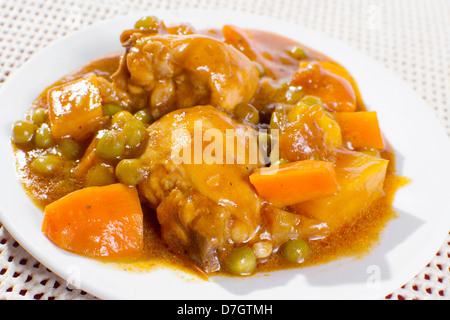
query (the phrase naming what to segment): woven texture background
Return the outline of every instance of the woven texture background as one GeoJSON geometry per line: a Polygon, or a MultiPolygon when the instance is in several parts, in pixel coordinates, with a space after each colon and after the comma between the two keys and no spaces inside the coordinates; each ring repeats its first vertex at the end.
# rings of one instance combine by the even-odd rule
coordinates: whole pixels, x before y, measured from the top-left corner
{"type": "MultiPolygon", "coordinates": [[[[233,10],[277,18],[315,30],[337,39],[377,60],[408,83],[425,101],[435,113],[450,137],[450,1],[446,0],[159,0],[96,0],[0,0],[0,85],[35,52],[67,34],[102,20],[133,13],[151,14],[152,9],[204,9],[233,10]]],[[[0,299],[96,299],[87,293],[71,287],[28,254],[11,236],[0,223],[0,299]]],[[[432,299],[450,300],[450,234],[447,240],[426,267],[412,279],[385,298],[393,300],[432,299]]]]}

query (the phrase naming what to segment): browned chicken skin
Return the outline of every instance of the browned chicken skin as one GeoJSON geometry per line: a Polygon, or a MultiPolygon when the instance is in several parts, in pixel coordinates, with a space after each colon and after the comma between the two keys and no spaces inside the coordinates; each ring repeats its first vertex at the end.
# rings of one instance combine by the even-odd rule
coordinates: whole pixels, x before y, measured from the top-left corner
{"type": "MultiPolygon", "coordinates": [[[[201,121],[203,135],[207,135],[207,130],[213,129],[223,140],[223,146],[226,146],[226,130],[231,129],[237,132],[241,129],[242,133],[236,141],[247,141],[245,147],[247,151],[250,140],[245,137],[245,132],[251,129],[234,121],[222,112],[211,106],[199,106],[191,108],[177,110],[166,115],[148,127],[149,144],[141,159],[148,176],[139,186],[140,191],[152,206],[156,208],[158,220],[161,225],[162,236],[171,247],[181,250],[186,250],[208,271],[217,271],[220,267],[219,257],[224,249],[234,243],[248,242],[255,238],[259,225],[261,201],[250,184],[248,176],[259,164],[238,163],[237,146],[224,151],[222,157],[216,159],[218,163],[199,164],[194,153],[195,147],[195,135],[199,132],[197,127],[201,121]],[[193,157],[187,157],[185,163],[177,163],[174,156],[185,152],[187,146],[192,151],[193,157]],[[226,157],[235,159],[235,163],[228,163],[226,157]]],[[[205,155],[211,142],[203,142],[200,147],[204,156],[203,162],[207,161],[205,155]]],[[[220,152],[215,150],[216,155],[220,152]]]]}
{"type": "Polygon", "coordinates": [[[137,30],[126,32],[122,37],[122,41],[127,50],[121,69],[116,76],[116,83],[121,81],[123,86],[124,80],[132,91],[138,88],[148,93],[148,104],[155,119],[175,109],[190,107],[201,104],[209,104],[226,111],[232,111],[237,104],[249,102],[253,97],[257,89],[259,80],[257,68],[254,63],[232,46],[211,37],[200,34],[175,35],[171,34],[143,34],[137,30]]]}

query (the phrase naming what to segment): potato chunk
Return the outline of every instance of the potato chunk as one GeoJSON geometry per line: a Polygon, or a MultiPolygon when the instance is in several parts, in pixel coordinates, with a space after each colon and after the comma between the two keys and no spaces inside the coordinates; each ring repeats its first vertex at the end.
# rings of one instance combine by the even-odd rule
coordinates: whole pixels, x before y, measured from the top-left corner
{"type": "Polygon", "coordinates": [[[347,151],[349,152],[338,152],[336,160],[336,173],[339,186],[339,190],[337,194],[309,201],[292,206],[295,211],[316,219],[325,222],[331,230],[335,229],[351,221],[363,210],[367,208],[371,203],[383,194],[383,188],[387,167],[389,161],[380,158],[376,158],[359,152],[347,151]]]}
{"type": "Polygon", "coordinates": [[[280,158],[288,160],[292,162],[302,160],[310,159],[326,161],[332,160],[334,156],[334,150],[342,146],[342,140],[341,129],[334,119],[330,115],[325,112],[324,108],[319,105],[310,106],[302,102],[300,102],[290,110],[284,118],[282,111],[275,111],[272,116],[271,127],[276,129],[280,129],[279,141],[280,153],[280,158]]]}
{"type": "Polygon", "coordinates": [[[81,79],[70,82],[52,89],[48,92],[49,112],[50,122],[52,134],[54,138],[59,139],[68,136],[77,141],[82,141],[89,137],[92,133],[98,120],[102,117],[102,100],[98,83],[96,76],[92,75],[81,79]]]}

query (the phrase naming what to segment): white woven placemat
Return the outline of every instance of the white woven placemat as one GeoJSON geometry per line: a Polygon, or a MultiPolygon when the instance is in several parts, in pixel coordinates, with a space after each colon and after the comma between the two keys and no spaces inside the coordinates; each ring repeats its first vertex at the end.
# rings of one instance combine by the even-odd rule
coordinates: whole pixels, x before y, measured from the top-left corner
{"type": "MultiPolygon", "coordinates": [[[[204,9],[233,10],[277,18],[322,32],[347,44],[374,58],[403,79],[427,102],[450,136],[450,1],[446,0],[161,0],[148,1],[142,0],[0,0],[0,85],[35,52],[46,46],[52,41],[78,29],[109,18],[134,13],[151,14],[152,9],[204,9]]],[[[29,255],[11,236],[0,223],[0,299],[96,299],[86,293],[68,286],[65,281],[57,276],[29,255]]],[[[415,277],[386,297],[386,299],[441,299],[450,300],[450,234],[447,239],[431,262],[415,277]]]]}

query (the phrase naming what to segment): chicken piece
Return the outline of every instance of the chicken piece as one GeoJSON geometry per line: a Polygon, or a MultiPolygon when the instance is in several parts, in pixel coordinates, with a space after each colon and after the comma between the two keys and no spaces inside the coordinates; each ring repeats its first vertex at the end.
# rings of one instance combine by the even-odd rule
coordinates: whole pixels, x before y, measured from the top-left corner
{"type": "Polygon", "coordinates": [[[139,87],[144,89],[149,95],[148,105],[155,119],[178,108],[185,108],[203,104],[212,105],[230,113],[237,104],[250,102],[257,89],[259,80],[257,68],[247,57],[232,46],[211,37],[199,34],[157,34],[151,35],[139,33],[138,29],[134,32],[126,31],[121,38],[123,44],[127,49],[120,68],[113,78],[117,86],[139,87]]]}
{"type": "Polygon", "coordinates": [[[255,160],[251,155],[250,147],[255,131],[245,125],[239,124],[222,112],[211,106],[197,106],[190,108],[177,110],[165,115],[148,128],[149,142],[146,150],[141,158],[147,178],[139,184],[139,190],[152,207],[156,208],[157,217],[160,224],[162,237],[172,249],[181,252],[185,251],[207,272],[220,270],[221,258],[233,244],[246,243],[256,238],[260,223],[260,210],[262,201],[252,188],[248,176],[255,169],[261,166],[261,162],[255,160]]]}

